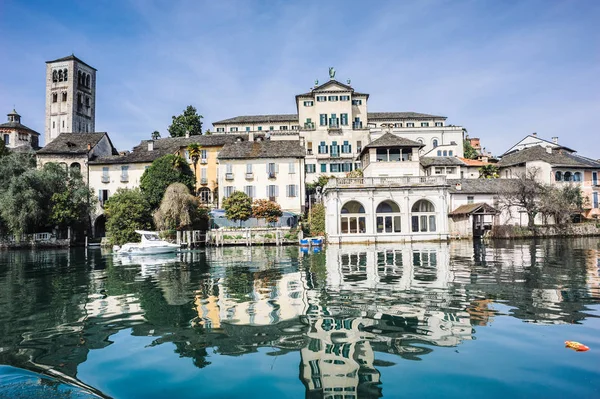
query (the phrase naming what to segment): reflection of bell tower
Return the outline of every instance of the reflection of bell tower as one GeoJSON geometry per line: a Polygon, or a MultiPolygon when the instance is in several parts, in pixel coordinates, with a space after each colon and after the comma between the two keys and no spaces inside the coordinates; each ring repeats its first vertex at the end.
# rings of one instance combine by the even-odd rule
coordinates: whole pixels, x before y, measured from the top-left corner
{"type": "Polygon", "coordinates": [[[96,83],[96,69],[87,64],[73,55],[46,62],[46,103],[45,126],[45,144],[49,143],[61,133],[95,132],[95,105],[96,83]]]}

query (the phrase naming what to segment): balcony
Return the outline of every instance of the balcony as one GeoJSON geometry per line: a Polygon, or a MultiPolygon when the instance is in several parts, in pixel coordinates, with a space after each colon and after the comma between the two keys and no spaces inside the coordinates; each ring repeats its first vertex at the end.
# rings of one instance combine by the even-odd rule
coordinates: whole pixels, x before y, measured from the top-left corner
{"type": "Polygon", "coordinates": [[[363,125],[362,122],[353,122],[352,127],[354,129],[363,129],[363,125]]]}
{"type": "Polygon", "coordinates": [[[225,179],[228,180],[234,180],[234,174],[232,173],[226,173],[225,175],[225,179]]]}
{"type": "Polygon", "coordinates": [[[121,175],[120,178],[120,182],[125,183],[129,182],[129,178],[128,175],[121,175]]]}
{"type": "Polygon", "coordinates": [[[276,177],[276,172],[269,172],[268,174],[268,178],[271,179],[275,179],[276,177]]]}
{"type": "Polygon", "coordinates": [[[304,130],[315,130],[315,124],[311,122],[312,123],[305,123],[304,126],[304,130]]]}
{"type": "Polygon", "coordinates": [[[276,197],[274,196],[269,196],[269,201],[274,202],[276,202],[276,197]]]}
{"type": "Polygon", "coordinates": [[[328,130],[328,134],[333,135],[341,135],[342,133],[342,129],[338,126],[340,125],[334,124],[336,125],[329,125],[328,130]]]}
{"type": "Polygon", "coordinates": [[[101,182],[104,183],[110,183],[110,178],[109,176],[105,176],[103,175],[101,179],[101,182]]]}
{"type": "Polygon", "coordinates": [[[251,180],[255,177],[254,176],[253,172],[247,172],[245,177],[246,177],[247,180],[251,180]]]}
{"type": "Polygon", "coordinates": [[[207,164],[208,162],[206,158],[202,158],[204,159],[201,159],[200,163],[203,164],[207,164]]]}
{"type": "Polygon", "coordinates": [[[408,187],[431,187],[435,186],[446,185],[446,176],[404,176],[402,177],[376,177],[354,178],[338,178],[329,180],[329,181],[325,187],[327,189],[372,188],[408,187]]]}
{"type": "Polygon", "coordinates": [[[200,184],[203,185],[209,184],[208,183],[208,179],[206,178],[201,178],[200,180],[200,184]]]}

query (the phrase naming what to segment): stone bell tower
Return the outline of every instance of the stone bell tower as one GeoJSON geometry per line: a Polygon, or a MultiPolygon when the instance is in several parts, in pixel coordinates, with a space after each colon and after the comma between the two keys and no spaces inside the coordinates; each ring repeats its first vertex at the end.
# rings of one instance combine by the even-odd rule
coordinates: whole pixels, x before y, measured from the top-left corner
{"type": "Polygon", "coordinates": [[[46,99],[45,122],[45,144],[49,143],[61,133],[94,132],[95,128],[96,69],[85,63],[74,55],[46,62],[46,99]]]}

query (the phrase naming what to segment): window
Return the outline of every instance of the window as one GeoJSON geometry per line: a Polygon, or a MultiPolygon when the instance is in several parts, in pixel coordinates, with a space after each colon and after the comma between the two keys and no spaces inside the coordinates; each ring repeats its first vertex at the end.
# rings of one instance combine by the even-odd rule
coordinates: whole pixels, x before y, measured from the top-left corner
{"type": "Polygon", "coordinates": [[[327,171],[327,164],[324,164],[324,163],[320,165],[321,167],[320,166],[321,173],[326,173],[327,171]]]}
{"type": "Polygon", "coordinates": [[[235,187],[233,186],[225,186],[224,189],[224,198],[227,198],[233,194],[235,187]]]}
{"type": "Polygon", "coordinates": [[[598,173],[596,172],[592,172],[592,184],[593,186],[597,186],[598,184],[598,173]]]}
{"type": "Polygon", "coordinates": [[[448,155],[452,157],[453,155],[453,150],[449,150],[448,153],[448,155]]]}
{"type": "Polygon", "coordinates": [[[287,197],[297,197],[298,195],[298,186],[296,185],[287,185],[287,197]]]}
{"type": "Polygon", "coordinates": [[[292,130],[298,130],[300,129],[300,125],[293,125],[291,126],[292,130]]]}
{"type": "Polygon", "coordinates": [[[338,101],[338,96],[328,96],[328,101],[332,102],[337,101],[338,101]]]}
{"type": "Polygon", "coordinates": [[[268,185],[267,188],[267,197],[270,197],[268,198],[273,199],[277,197],[278,195],[278,186],[274,185],[268,185]]]}
{"type": "Polygon", "coordinates": [[[258,126],[257,130],[260,131],[262,131],[262,126],[258,126]]]}
{"type": "Polygon", "coordinates": [[[68,81],[68,70],[66,69],[63,70],[64,80],[65,82],[68,81]]]}
{"type": "Polygon", "coordinates": [[[290,162],[288,167],[289,171],[290,174],[294,174],[295,172],[295,164],[294,162],[290,162]]]}
{"type": "Polygon", "coordinates": [[[315,173],[316,171],[316,165],[314,164],[306,164],[305,166],[305,170],[307,174],[311,173],[315,173]]]}
{"type": "Polygon", "coordinates": [[[268,163],[267,166],[267,173],[269,178],[275,178],[278,171],[278,165],[274,163],[268,163]]]}
{"type": "Polygon", "coordinates": [[[200,157],[202,161],[200,162],[205,162],[207,159],[207,150],[203,149],[200,152],[200,157]]]}
{"type": "Polygon", "coordinates": [[[250,127],[246,127],[245,129],[247,133],[248,132],[250,131],[250,127]]]}
{"type": "Polygon", "coordinates": [[[65,126],[65,122],[63,119],[62,124],[63,129],[65,126]]]}
{"type": "Polygon", "coordinates": [[[201,178],[203,182],[207,180],[207,168],[201,168],[201,178]]]}
{"type": "Polygon", "coordinates": [[[341,125],[346,126],[348,125],[348,115],[347,113],[343,113],[340,115],[341,119],[341,125]]]}
{"type": "Polygon", "coordinates": [[[314,103],[313,101],[304,101],[304,103],[303,103],[305,107],[311,107],[315,104],[314,103]]]}
{"type": "Polygon", "coordinates": [[[340,164],[335,163],[331,163],[330,166],[330,172],[335,173],[337,173],[341,171],[340,168],[340,164]]]}
{"type": "Polygon", "coordinates": [[[269,131],[273,131],[274,130],[274,126],[269,126],[269,131]]]}
{"type": "Polygon", "coordinates": [[[249,197],[251,198],[255,198],[256,197],[255,192],[255,186],[245,186],[244,189],[245,194],[249,197]]]}
{"type": "Polygon", "coordinates": [[[443,126],[443,122],[435,122],[435,126],[437,127],[441,127],[443,126]]]}
{"type": "Polygon", "coordinates": [[[279,125],[279,130],[288,130],[288,126],[282,125],[280,127],[279,125]]]}
{"type": "Polygon", "coordinates": [[[102,170],[102,176],[101,181],[104,183],[108,183],[110,182],[109,171],[109,167],[103,167],[102,170]]]}
{"type": "Polygon", "coordinates": [[[406,125],[406,127],[414,127],[414,123],[412,122],[407,122],[406,125]]]}
{"type": "Polygon", "coordinates": [[[573,181],[577,182],[581,182],[582,178],[581,177],[581,173],[579,172],[575,172],[573,175],[573,181]]]}
{"type": "Polygon", "coordinates": [[[129,180],[128,177],[128,172],[129,166],[125,165],[122,165],[121,168],[121,180],[122,182],[126,182],[129,180]]]}
{"type": "Polygon", "coordinates": [[[340,147],[335,140],[334,142],[333,140],[331,147],[330,145],[331,152],[330,150],[331,157],[339,157],[339,151],[340,147]]]}
{"type": "Polygon", "coordinates": [[[362,129],[362,122],[361,122],[359,117],[355,117],[354,120],[353,125],[353,129],[362,129]]]}
{"type": "Polygon", "coordinates": [[[436,232],[436,218],[435,209],[433,205],[430,201],[426,200],[420,200],[415,203],[411,209],[411,218],[412,232],[436,232]]]}
{"type": "Polygon", "coordinates": [[[58,72],[58,79],[59,81],[63,81],[63,72],[64,71],[60,70],[58,72]]]}
{"type": "Polygon", "coordinates": [[[402,123],[395,123],[394,126],[396,128],[400,128],[402,127],[402,123]]]}
{"type": "Polygon", "coordinates": [[[357,152],[360,153],[362,149],[362,143],[361,141],[357,141],[356,146],[357,144],[357,152]]]}
{"type": "Polygon", "coordinates": [[[251,163],[247,163],[246,166],[246,173],[248,174],[252,174],[253,172],[252,164],[251,163]]]}
{"type": "Polygon", "coordinates": [[[361,169],[361,165],[360,162],[356,162],[358,163],[355,163],[355,170],[357,169],[361,169]]]}
{"type": "Polygon", "coordinates": [[[572,173],[570,172],[565,172],[563,176],[564,181],[565,181],[569,182],[573,180],[572,173]]]}
{"type": "Polygon", "coordinates": [[[351,145],[347,142],[349,141],[344,141],[342,147],[342,153],[351,153],[351,145]]]}
{"type": "Polygon", "coordinates": [[[326,143],[323,141],[321,141],[318,150],[319,155],[320,154],[326,154],[328,153],[328,149],[326,143]]]}
{"type": "Polygon", "coordinates": [[[447,150],[444,150],[443,152],[443,156],[447,156],[448,155],[447,150]]]}
{"type": "Polygon", "coordinates": [[[102,205],[108,200],[109,196],[109,191],[107,190],[99,190],[99,194],[98,199],[99,199],[100,205],[102,205]]]}
{"type": "Polygon", "coordinates": [[[376,212],[376,229],[377,233],[397,233],[401,232],[401,224],[400,209],[396,202],[389,200],[381,202],[377,207],[376,212]]]}
{"type": "Polygon", "coordinates": [[[362,234],[366,233],[366,226],[365,209],[358,201],[351,201],[342,206],[340,218],[341,232],[343,234],[362,234]]]}
{"type": "Polygon", "coordinates": [[[352,105],[362,105],[362,100],[360,99],[354,99],[356,100],[352,100],[352,105]]]}
{"type": "Polygon", "coordinates": [[[599,207],[599,197],[598,192],[593,192],[593,207],[594,209],[598,209],[599,207]]]}
{"type": "Polygon", "coordinates": [[[352,163],[344,162],[346,163],[341,164],[341,171],[344,172],[351,172],[352,170],[352,163]]]}
{"type": "Polygon", "coordinates": [[[438,146],[438,141],[437,139],[433,139],[432,144],[433,148],[439,147],[438,146]]]}
{"type": "Polygon", "coordinates": [[[326,96],[317,96],[316,98],[317,102],[322,102],[326,101],[327,97],[326,99],[326,96]]]}
{"type": "Polygon", "coordinates": [[[52,102],[55,103],[58,101],[58,95],[57,93],[53,93],[52,96],[52,102]]]}
{"type": "Polygon", "coordinates": [[[57,72],[55,69],[52,74],[52,78],[53,82],[57,82],[58,81],[58,77],[57,72]]]}
{"type": "Polygon", "coordinates": [[[339,120],[336,116],[336,114],[331,114],[331,116],[329,120],[329,127],[332,128],[337,128],[339,125],[339,120]]]}
{"type": "Polygon", "coordinates": [[[440,175],[444,174],[444,168],[442,167],[435,167],[435,175],[440,175]]]}
{"type": "Polygon", "coordinates": [[[456,167],[447,167],[446,170],[446,174],[455,174],[456,172],[456,167]]]}
{"type": "Polygon", "coordinates": [[[474,202],[474,196],[467,196],[467,203],[469,204],[473,204],[474,202]]]}
{"type": "Polygon", "coordinates": [[[340,101],[348,101],[350,100],[350,96],[346,95],[343,95],[339,97],[340,101]]]}
{"type": "Polygon", "coordinates": [[[225,132],[225,128],[223,127],[217,127],[216,130],[216,132],[225,132]]]}
{"type": "Polygon", "coordinates": [[[53,121],[52,123],[52,127],[54,130],[55,126],[55,121],[53,121]]]}
{"type": "Polygon", "coordinates": [[[238,131],[238,127],[230,127],[230,132],[236,132],[238,131]]]}
{"type": "Polygon", "coordinates": [[[91,107],[90,106],[90,98],[86,96],[85,103],[87,108],[91,107]]]}
{"type": "Polygon", "coordinates": [[[421,127],[429,127],[429,122],[421,122],[421,127]]]}
{"type": "Polygon", "coordinates": [[[67,92],[63,92],[62,95],[62,102],[66,102],[67,100],[67,92]]]}
{"type": "Polygon", "coordinates": [[[10,135],[8,134],[4,134],[3,138],[4,140],[4,144],[8,146],[10,143],[10,135]]]}
{"type": "Polygon", "coordinates": [[[557,171],[556,173],[555,171],[555,181],[562,181],[562,173],[561,171],[557,171]]]}

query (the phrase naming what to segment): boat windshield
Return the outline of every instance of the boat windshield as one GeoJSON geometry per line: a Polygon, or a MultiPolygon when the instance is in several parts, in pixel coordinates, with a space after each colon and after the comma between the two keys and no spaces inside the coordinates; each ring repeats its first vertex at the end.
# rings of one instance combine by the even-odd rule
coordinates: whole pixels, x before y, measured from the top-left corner
{"type": "Polygon", "coordinates": [[[149,234],[145,234],[144,236],[145,240],[150,241],[158,241],[161,239],[158,236],[149,234]]]}

